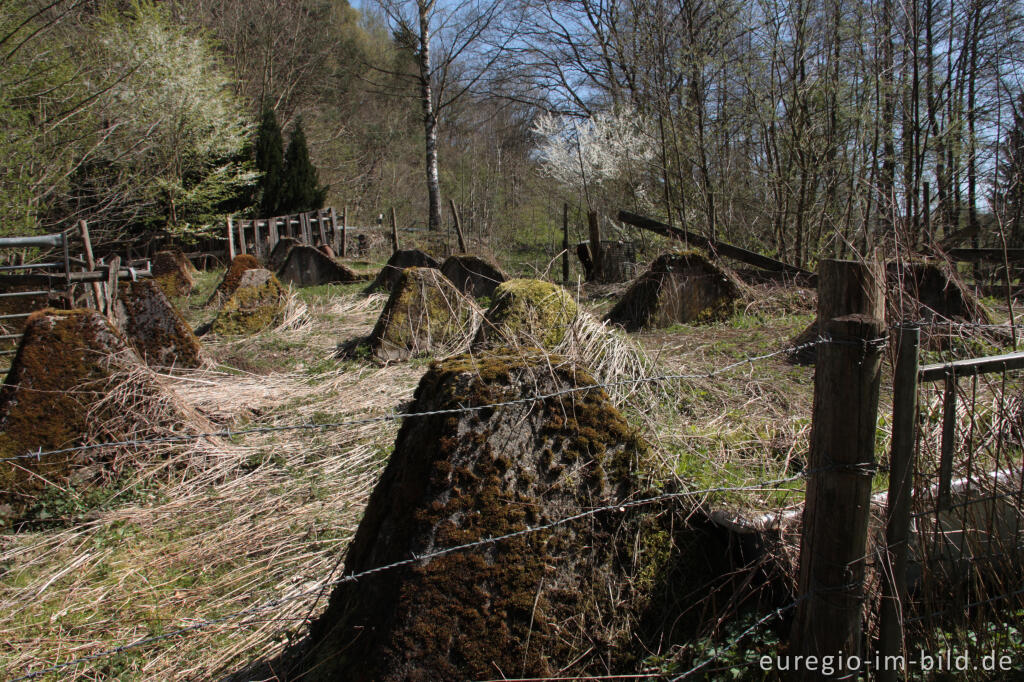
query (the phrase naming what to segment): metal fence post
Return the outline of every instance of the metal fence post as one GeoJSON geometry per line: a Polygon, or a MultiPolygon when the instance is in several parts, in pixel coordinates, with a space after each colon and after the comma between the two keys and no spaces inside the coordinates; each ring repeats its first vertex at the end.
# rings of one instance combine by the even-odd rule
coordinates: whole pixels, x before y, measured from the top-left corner
{"type": "MultiPolygon", "coordinates": [[[[920,338],[920,328],[916,326],[901,326],[898,330],[896,363],[894,371],[892,433],[890,461],[890,472],[885,519],[885,547],[880,550],[884,570],[881,587],[879,657],[883,661],[895,661],[904,654],[903,623],[903,611],[907,598],[906,570],[917,435],[918,407],[917,399],[920,338]]],[[[883,682],[891,682],[904,677],[900,670],[886,665],[876,671],[877,679],[883,682]]]]}

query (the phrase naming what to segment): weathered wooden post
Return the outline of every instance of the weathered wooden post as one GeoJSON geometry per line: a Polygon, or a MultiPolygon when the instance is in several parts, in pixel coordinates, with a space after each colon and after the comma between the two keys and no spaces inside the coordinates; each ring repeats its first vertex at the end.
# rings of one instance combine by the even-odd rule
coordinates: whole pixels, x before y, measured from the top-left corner
{"type": "MultiPolygon", "coordinates": [[[[818,300],[820,327],[827,340],[818,348],[810,448],[807,466],[807,492],[802,524],[799,579],[799,601],[792,633],[792,656],[861,656],[865,558],[873,471],[882,350],[885,327],[883,318],[861,314],[827,315],[841,306],[841,301],[818,300]]],[[[859,287],[881,287],[882,280],[867,264],[844,261],[822,260],[819,267],[819,297],[838,294],[859,287]]],[[[812,671],[804,669],[796,676],[800,679],[823,679],[819,668],[812,671]]]]}
{"type": "MultiPolygon", "coordinates": [[[[96,270],[96,265],[87,222],[84,220],[79,220],[79,229],[83,242],[86,261],[89,271],[92,272],[96,270]]],[[[95,308],[98,312],[102,312],[104,298],[101,282],[92,282],[90,286],[95,304],[95,308]]]]}
{"type": "Polygon", "coordinates": [[[328,214],[326,210],[322,209],[317,210],[316,218],[318,226],[318,231],[320,239],[320,243],[325,246],[330,246],[329,245],[324,223],[328,214]]]}
{"type": "MultiPolygon", "coordinates": [[[[908,547],[918,415],[917,395],[920,340],[920,328],[916,326],[901,326],[898,330],[896,362],[894,371],[892,433],[889,482],[885,518],[886,522],[885,545],[880,551],[883,569],[880,610],[879,659],[883,661],[895,661],[904,654],[903,623],[903,605],[907,603],[908,594],[906,578],[908,547]]],[[[904,676],[895,666],[883,665],[875,674],[880,682],[894,682],[904,676]]]]}
{"type": "Polygon", "coordinates": [[[108,266],[107,278],[105,296],[105,313],[108,319],[113,323],[115,319],[114,305],[118,294],[118,282],[121,260],[118,255],[112,256],[108,266]]]}
{"type": "Polygon", "coordinates": [[[347,228],[348,208],[346,204],[343,209],[342,218],[341,242],[340,253],[341,257],[347,257],[347,228]]]}
{"type": "Polygon", "coordinates": [[[329,215],[331,232],[332,246],[336,254],[341,254],[341,237],[338,228],[337,216],[334,208],[332,206],[329,211],[329,215]]]}
{"type": "Polygon", "coordinates": [[[247,247],[245,233],[245,225],[246,221],[242,220],[238,223],[237,231],[238,243],[238,252],[241,254],[247,254],[247,247]]]}
{"type": "Polygon", "coordinates": [[[233,261],[236,254],[234,242],[234,233],[232,216],[228,214],[227,219],[228,254],[229,261],[233,261]]]}
{"type": "Polygon", "coordinates": [[[590,211],[588,214],[588,221],[590,241],[590,253],[593,266],[593,278],[597,281],[601,281],[603,274],[603,263],[600,231],[598,217],[596,212],[590,211]]]}
{"type": "Polygon", "coordinates": [[[562,226],[563,236],[562,245],[563,249],[562,256],[562,275],[563,284],[568,286],[569,282],[570,269],[569,248],[569,207],[567,202],[563,204],[563,217],[562,226]]]}
{"type": "Polygon", "coordinates": [[[450,205],[454,220],[454,223],[456,231],[460,253],[464,254],[468,253],[468,251],[463,233],[459,216],[454,199],[450,198],[450,205]]]}
{"type": "Polygon", "coordinates": [[[391,207],[391,222],[392,240],[393,254],[399,250],[399,242],[397,224],[396,213],[394,207],[391,207]]]}

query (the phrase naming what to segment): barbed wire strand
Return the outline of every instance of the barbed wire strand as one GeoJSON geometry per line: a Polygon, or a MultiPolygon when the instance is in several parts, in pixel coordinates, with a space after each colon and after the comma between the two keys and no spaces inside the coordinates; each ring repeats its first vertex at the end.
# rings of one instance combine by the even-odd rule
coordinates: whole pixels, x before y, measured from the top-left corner
{"type": "MultiPolygon", "coordinates": [[[[824,344],[862,344],[861,340],[853,341],[820,336],[810,342],[747,358],[707,372],[682,374],[665,374],[569,387],[546,394],[539,394],[502,402],[413,413],[394,413],[361,419],[316,423],[306,423],[239,429],[223,429],[217,431],[142,439],[129,439],[81,445],[49,450],[39,450],[0,459],[0,463],[19,461],[105,448],[155,444],[178,444],[216,437],[230,438],[243,435],[302,430],[325,430],[423,417],[460,414],[545,401],[573,394],[601,389],[670,381],[708,379],[731,372],[735,369],[782,355],[795,353],[824,344]]],[[[876,339],[864,343],[877,343],[883,339],[876,339]]]]}
{"type": "Polygon", "coordinates": [[[136,648],[272,609],[289,602],[304,598],[340,584],[356,582],[366,577],[458,552],[465,551],[548,530],[603,513],[615,511],[621,513],[630,509],[675,499],[731,492],[753,492],[765,490],[776,490],[781,486],[804,478],[802,474],[766,481],[746,486],[720,487],[697,490],[672,492],[636,500],[630,500],[591,509],[544,524],[531,526],[499,536],[482,538],[475,541],[418,555],[414,554],[408,558],[325,582],[307,590],[282,597],[216,618],[203,620],[169,632],[143,638],[100,652],[48,667],[10,680],[16,682],[37,678],[44,675],[95,660],[115,655],[136,648]]]}

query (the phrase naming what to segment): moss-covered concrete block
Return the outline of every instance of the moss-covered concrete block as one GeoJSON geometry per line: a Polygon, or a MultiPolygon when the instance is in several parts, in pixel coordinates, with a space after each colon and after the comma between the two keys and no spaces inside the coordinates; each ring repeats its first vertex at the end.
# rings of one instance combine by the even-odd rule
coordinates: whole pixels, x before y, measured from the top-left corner
{"type": "Polygon", "coordinates": [[[206,302],[207,306],[219,307],[232,296],[239,285],[243,274],[249,270],[262,268],[257,259],[249,254],[241,254],[234,258],[217,287],[206,302]]]}
{"type": "MultiPolygon", "coordinates": [[[[139,360],[120,334],[105,317],[92,310],[60,311],[48,309],[34,313],[29,319],[10,370],[0,390],[0,457],[18,456],[31,451],[58,449],[81,444],[83,440],[105,416],[94,409],[101,402],[116,366],[137,364],[139,360]]],[[[4,517],[18,517],[34,504],[39,493],[54,483],[66,482],[74,469],[92,460],[90,453],[67,453],[11,463],[0,463],[0,505],[7,513],[0,513],[0,526],[4,517]]]]}
{"type": "Polygon", "coordinates": [[[740,284],[734,275],[711,261],[699,251],[662,254],[651,265],[649,269],[636,279],[607,316],[608,321],[620,325],[630,332],[648,328],[662,328],[678,323],[698,323],[719,321],[732,315],[740,295],[740,284]]]}
{"type": "Polygon", "coordinates": [[[160,367],[179,367],[192,368],[199,367],[203,362],[201,346],[192,329],[179,312],[168,299],[157,281],[150,280],[122,283],[119,288],[119,294],[115,307],[115,318],[118,326],[132,347],[148,365],[160,367]]]}
{"type": "Polygon", "coordinates": [[[188,295],[193,289],[195,285],[193,274],[193,267],[182,251],[175,249],[157,252],[151,262],[151,270],[153,278],[167,298],[188,295]]]}
{"type": "Polygon", "coordinates": [[[286,293],[278,280],[270,271],[258,268],[244,271],[239,278],[237,286],[229,299],[223,304],[211,326],[211,331],[221,335],[243,335],[255,333],[280,322],[285,307],[286,293]]]}
{"type": "Polygon", "coordinates": [[[564,339],[567,331],[580,312],[570,293],[558,285],[543,280],[523,279],[514,279],[503,283],[495,289],[493,300],[475,340],[477,346],[527,345],[552,350],[564,339]]]}
{"type": "Polygon", "coordinates": [[[456,289],[450,281],[436,269],[412,267],[403,270],[369,338],[363,342],[376,359],[384,362],[407,359],[412,356],[427,353],[464,351],[472,339],[481,316],[480,311],[472,301],[456,289]]]}
{"type": "MultiPolygon", "coordinates": [[[[366,681],[491,679],[500,671],[512,677],[572,676],[621,671],[627,664],[637,578],[648,564],[635,549],[649,544],[623,525],[627,514],[618,512],[584,517],[546,529],[412,563],[336,587],[326,611],[311,628],[311,637],[289,679],[366,681]]],[[[399,432],[393,454],[373,494],[347,556],[344,574],[358,573],[423,554],[541,526],[596,507],[619,504],[638,492],[636,471],[644,466],[648,450],[599,388],[552,399],[478,411],[407,419],[399,432]]],[[[418,385],[411,413],[484,405],[593,384],[590,376],[560,358],[518,349],[514,352],[458,356],[432,365],[418,385]]]]}

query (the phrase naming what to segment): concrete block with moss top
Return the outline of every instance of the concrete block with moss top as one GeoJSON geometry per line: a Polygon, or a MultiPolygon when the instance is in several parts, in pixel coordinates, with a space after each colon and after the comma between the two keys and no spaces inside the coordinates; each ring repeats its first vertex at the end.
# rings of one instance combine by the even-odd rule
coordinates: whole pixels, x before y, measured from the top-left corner
{"type": "Polygon", "coordinates": [[[211,332],[227,336],[253,334],[280,322],[285,307],[286,293],[277,278],[268,270],[258,268],[244,271],[238,280],[238,284],[230,298],[222,305],[211,325],[211,332]]]}
{"type": "Polygon", "coordinates": [[[474,342],[477,347],[512,345],[540,346],[548,350],[554,349],[565,337],[567,331],[580,312],[570,293],[556,284],[541,280],[527,279],[513,279],[499,285],[495,290],[493,300],[474,342]]]}
{"type": "Polygon", "coordinates": [[[356,345],[346,349],[347,354],[355,353],[360,345],[367,346],[373,357],[382,362],[401,360],[424,353],[465,351],[472,339],[482,314],[473,301],[457,290],[453,284],[436,269],[412,267],[403,270],[373,330],[367,339],[360,339],[356,345]]]}
{"type": "Polygon", "coordinates": [[[194,269],[184,253],[176,249],[157,252],[154,256],[151,263],[153,278],[167,298],[188,295],[193,289],[195,285],[193,274],[194,269]]]}
{"type": "Polygon", "coordinates": [[[262,268],[255,257],[249,254],[241,254],[234,258],[219,284],[206,302],[206,306],[220,306],[232,296],[239,285],[243,274],[249,270],[262,268]]]}
{"type": "Polygon", "coordinates": [[[638,331],[642,329],[667,327],[677,323],[702,323],[722,320],[732,316],[740,296],[740,283],[732,273],[709,260],[705,255],[697,251],[662,254],[653,261],[649,269],[634,281],[621,299],[608,314],[606,319],[631,331],[638,331]]]}
{"type": "Polygon", "coordinates": [[[411,267],[422,267],[438,269],[440,265],[433,257],[418,249],[395,251],[371,284],[366,288],[365,293],[390,292],[399,279],[403,269],[411,267]]]}
{"type": "MultiPolygon", "coordinates": [[[[145,416],[133,421],[123,405],[105,402],[117,373],[139,367],[141,361],[106,318],[93,310],[58,311],[47,309],[35,313],[30,317],[10,371],[0,391],[0,457],[16,456],[39,449],[50,450],[79,445],[92,439],[113,440],[152,435],[156,425],[145,416]],[[127,425],[122,433],[114,424],[127,425]]],[[[53,486],[66,486],[77,471],[94,467],[99,458],[111,458],[110,451],[97,450],[45,456],[40,459],[21,460],[15,465],[0,462],[0,507],[7,511],[0,517],[21,518],[32,508],[39,496],[53,486]]],[[[160,389],[143,377],[136,377],[132,390],[142,401],[145,395],[156,395],[160,389]]]]}
{"type": "Polygon", "coordinates": [[[482,297],[491,298],[498,286],[508,280],[508,276],[495,264],[476,256],[470,255],[452,255],[445,260],[441,267],[441,272],[453,282],[458,289],[467,294],[477,298],[482,297]]]}
{"type": "MultiPolygon", "coordinates": [[[[298,662],[286,679],[370,681],[491,679],[497,670],[514,677],[580,676],[621,671],[635,664],[633,630],[638,609],[646,603],[635,587],[651,584],[668,540],[660,530],[644,534],[640,514],[617,509],[496,543],[428,559],[337,586],[324,613],[312,626],[308,643],[291,661],[298,662]]],[[[394,452],[374,492],[346,557],[345,576],[420,555],[550,523],[599,506],[615,505],[643,493],[641,472],[648,464],[648,449],[599,388],[543,402],[405,420],[397,437],[394,452]]],[[[495,403],[594,383],[589,375],[563,359],[534,350],[519,350],[459,356],[433,364],[418,386],[410,411],[421,412],[495,403]]]]}
{"type": "Polygon", "coordinates": [[[333,283],[345,283],[358,281],[360,277],[347,267],[336,262],[318,249],[308,246],[301,245],[291,248],[285,260],[276,273],[278,278],[283,283],[301,287],[322,285],[333,283]]]}
{"type": "Polygon", "coordinates": [[[200,366],[203,361],[201,346],[192,329],[179,312],[168,299],[157,282],[150,280],[122,283],[115,306],[115,319],[118,326],[132,347],[148,365],[160,367],[176,367],[195,368],[200,366]]]}

